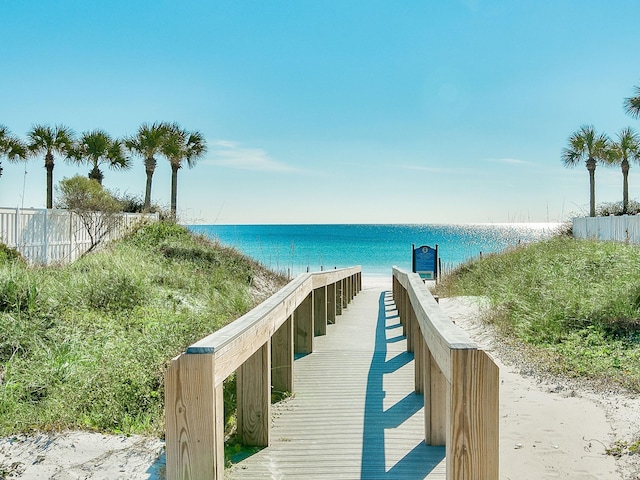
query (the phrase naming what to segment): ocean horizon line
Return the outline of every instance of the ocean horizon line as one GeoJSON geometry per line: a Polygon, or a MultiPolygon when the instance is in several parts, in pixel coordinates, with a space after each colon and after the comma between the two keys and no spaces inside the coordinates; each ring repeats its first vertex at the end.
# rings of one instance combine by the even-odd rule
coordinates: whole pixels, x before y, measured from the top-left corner
{"type": "Polygon", "coordinates": [[[191,226],[271,226],[362,226],[453,226],[508,226],[531,225],[554,225],[559,226],[569,222],[552,221],[554,222],[460,222],[438,223],[370,223],[366,222],[360,223],[272,223],[223,223],[219,222],[213,223],[185,223],[182,225],[191,226]]]}

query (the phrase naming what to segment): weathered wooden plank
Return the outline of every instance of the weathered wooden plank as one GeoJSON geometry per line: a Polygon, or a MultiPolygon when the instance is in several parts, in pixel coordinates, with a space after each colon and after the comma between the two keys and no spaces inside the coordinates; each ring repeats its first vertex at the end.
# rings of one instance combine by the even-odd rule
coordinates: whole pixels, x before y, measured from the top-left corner
{"type": "Polygon", "coordinates": [[[343,310],[347,309],[348,308],[349,298],[348,283],[348,279],[344,277],[341,281],[342,286],[341,290],[342,296],[341,294],[342,306],[343,310]]]}
{"type": "Polygon", "coordinates": [[[295,353],[309,354],[313,352],[314,335],[313,300],[313,290],[294,312],[294,349],[295,353]]]}
{"type": "Polygon", "coordinates": [[[447,480],[497,480],[499,476],[499,434],[498,430],[499,420],[499,369],[487,353],[480,350],[454,350],[452,354],[452,377],[450,406],[451,410],[451,420],[447,437],[446,455],[447,459],[447,480]]]}
{"type": "Polygon", "coordinates": [[[275,333],[272,338],[271,345],[272,371],[272,387],[274,393],[294,392],[294,377],[293,373],[294,365],[294,350],[293,319],[290,315],[288,318],[275,333]]]}
{"type": "Polygon", "coordinates": [[[311,273],[312,285],[313,289],[332,284],[337,282],[348,276],[354,275],[361,270],[361,266],[356,266],[347,268],[331,270],[320,272],[311,273]]]}
{"type": "Polygon", "coordinates": [[[313,290],[313,304],[314,314],[313,318],[314,326],[314,334],[317,336],[325,335],[327,330],[327,287],[323,286],[313,290]]]}
{"type": "Polygon", "coordinates": [[[269,446],[271,413],[271,349],[270,340],[246,360],[237,371],[237,430],[241,443],[250,446],[269,446]]]}
{"type": "Polygon", "coordinates": [[[422,335],[419,324],[415,316],[415,313],[412,309],[409,314],[410,316],[414,331],[413,335],[414,341],[414,373],[415,393],[423,395],[424,393],[424,376],[426,344],[422,335]]]}
{"type": "MultiPolygon", "coordinates": [[[[406,310],[405,314],[406,324],[405,332],[407,347],[407,351],[413,353],[414,351],[414,341],[415,343],[414,335],[420,330],[414,310],[410,306],[406,310]]],[[[407,305],[408,303],[408,297],[407,299],[407,305]]]]}
{"type": "Polygon", "coordinates": [[[425,372],[425,393],[424,397],[425,407],[425,440],[428,445],[439,446],[445,445],[447,438],[447,434],[449,399],[449,385],[444,374],[441,371],[437,363],[429,351],[427,358],[425,372]]]}
{"type": "Polygon", "coordinates": [[[222,385],[216,388],[213,375],[214,359],[212,355],[192,355],[184,354],[173,360],[167,372],[165,386],[167,479],[172,480],[181,480],[207,478],[212,479],[222,479],[224,467],[224,421],[222,385]]]}
{"type": "Polygon", "coordinates": [[[327,324],[335,324],[336,320],[336,287],[335,283],[327,284],[327,324]]]}

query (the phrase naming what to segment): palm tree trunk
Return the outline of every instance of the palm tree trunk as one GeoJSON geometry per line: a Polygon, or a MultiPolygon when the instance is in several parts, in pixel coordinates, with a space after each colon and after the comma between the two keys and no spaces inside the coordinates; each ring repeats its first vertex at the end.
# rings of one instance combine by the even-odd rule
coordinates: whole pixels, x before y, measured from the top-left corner
{"type": "Polygon", "coordinates": [[[88,176],[88,178],[96,180],[100,185],[102,185],[102,181],[104,176],[100,170],[97,164],[96,163],[88,176]]]}
{"type": "Polygon", "coordinates": [[[172,164],[171,166],[172,170],[171,187],[171,215],[174,220],[176,219],[177,192],[177,178],[179,166],[172,164]]]}
{"type": "Polygon", "coordinates": [[[145,159],[146,180],[145,195],[144,206],[144,210],[149,210],[150,208],[151,197],[152,183],[152,179],[155,169],[156,165],[156,161],[153,157],[145,159]]]}
{"type": "Polygon", "coordinates": [[[621,165],[623,177],[623,214],[627,214],[628,210],[628,182],[629,164],[627,159],[623,159],[621,165]]]}
{"type": "Polygon", "coordinates": [[[45,166],[47,173],[47,178],[46,180],[47,184],[46,199],[46,209],[53,209],[53,179],[54,161],[53,156],[51,152],[47,152],[45,159],[45,166]]]}
{"type": "Polygon", "coordinates": [[[590,184],[590,217],[595,217],[595,176],[596,162],[593,158],[589,158],[586,163],[587,163],[587,168],[589,172],[590,184]]]}

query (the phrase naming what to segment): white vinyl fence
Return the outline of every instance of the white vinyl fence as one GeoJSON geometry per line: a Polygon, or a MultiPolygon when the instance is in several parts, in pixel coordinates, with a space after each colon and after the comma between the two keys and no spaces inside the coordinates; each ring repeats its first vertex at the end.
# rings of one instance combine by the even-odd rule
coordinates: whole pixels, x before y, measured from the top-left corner
{"type": "MultiPolygon", "coordinates": [[[[92,244],[91,234],[80,216],[66,210],[48,209],[25,209],[0,207],[0,242],[19,251],[29,263],[45,265],[58,263],[63,264],[72,262],[88,250],[92,244]]],[[[158,220],[158,214],[141,214],[123,213],[109,219],[108,228],[104,224],[99,234],[102,242],[120,238],[134,226],[145,221],[153,222],[158,220]]],[[[96,212],[93,217],[99,223],[100,213],[96,212]]]]}
{"type": "Polygon", "coordinates": [[[606,240],[617,241],[635,244],[640,244],[640,215],[624,215],[620,216],[588,217],[573,218],[573,234],[574,238],[601,240],[606,240]]]}

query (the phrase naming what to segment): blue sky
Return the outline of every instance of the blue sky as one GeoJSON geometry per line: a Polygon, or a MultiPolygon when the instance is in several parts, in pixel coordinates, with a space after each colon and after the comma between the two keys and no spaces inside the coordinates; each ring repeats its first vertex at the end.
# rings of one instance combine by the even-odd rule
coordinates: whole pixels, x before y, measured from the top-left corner
{"type": "MultiPolygon", "coordinates": [[[[134,133],[142,122],[177,121],[186,129],[200,131],[208,141],[208,154],[194,167],[179,172],[178,213],[183,223],[435,223],[561,221],[588,210],[588,176],[586,168],[564,169],[559,158],[570,134],[586,123],[613,136],[626,125],[640,131],[640,122],[625,114],[621,103],[640,82],[640,4],[637,0],[513,1],[358,0],[290,1],[67,1],[0,0],[0,123],[23,138],[34,124],[65,124],[79,133],[101,127],[116,137],[134,133]]],[[[33,158],[24,166],[3,161],[4,173],[0,180],[0,206],[45,207],[45,172],[42,158],[33,158]]],[[[135,158],[131,171],[105,171],[104,186],[120,192],[143,196],[145,177],[141,159],[135,158]]],[[[596,202],[622,200],[620,169],[599,167],[596,173],[596,202]]],[[[160,158],[153,185],[153,201],[169,205],[170,164],[160,158]]],[[[53,181],[90,171],[88,167],[68,165],[58,157],[53,181]]],[[[630,198],[640,199],[640,166],[634,165],[630,177],[630,198]]]]}

